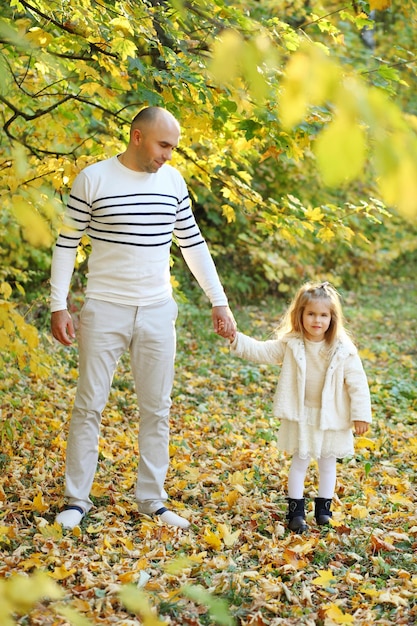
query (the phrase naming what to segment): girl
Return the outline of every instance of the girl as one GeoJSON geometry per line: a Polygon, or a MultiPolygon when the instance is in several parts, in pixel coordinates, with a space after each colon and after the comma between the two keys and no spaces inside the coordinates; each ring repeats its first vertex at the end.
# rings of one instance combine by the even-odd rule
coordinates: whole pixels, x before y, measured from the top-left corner
{"type": "Polygon", "coordinates": [[[319,284],[308,283],[301,287],[290,305],[278,329],[276,340],[258,341],[239,332],[230,337],[232,353],[251,361],[282,365],[273,405],[274,415],[279,418],[278,448],[293,455],[288,478],[288,527],[293,531],[302,532],[307,528],[305,518],[304,481],[311,458],[317,459],[319,470],[318,496],[315,500],[315,518],[319,525],[329,524],[331,514],[331,505],[336,482],[336,459],[354,455],[352,426],[358,436],[365,433],[371,420],[371,408],[369,388],[364,370],[356,349],[345,330],[340,300],[336,290],[327,282],[319,284]]]}

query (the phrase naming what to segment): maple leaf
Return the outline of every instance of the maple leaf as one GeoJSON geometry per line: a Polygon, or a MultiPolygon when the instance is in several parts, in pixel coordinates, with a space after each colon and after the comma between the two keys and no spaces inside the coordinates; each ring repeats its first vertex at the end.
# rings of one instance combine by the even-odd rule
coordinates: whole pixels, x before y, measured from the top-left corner
{"type": "Polygon", "coordinates": [[[231,508],[236,504],[236,503],[240,496],[239,492],[235,490],[232,490],[225,495],[225,499],[230,509],[231,508]]]}
{"type": "Polygon", "coordinates": [[[401,504],[405,506],[410,509],[414,508],[414,504],[411,499],[407,498],[401,494],[397,493],[391,493],[388,500],[394,504],[401,504]]]}
{"type": "Polygon", "coordinates": [[[39,491],[33,500],[33,507],[35,511],[42,513],[48,510],[48,505],[44,502],[42,493],[40,492],[39,491]]]}
{"type": "Polygon", "coordinates": [[[318,586],[324,587],[328,587],[330,583],[331,583],[335,581],[335,579],[331,570],[330,569],[328,570],[318,570],[319,576],[315,578],[311,581],[313,585],[314,584],[318,586]]]}
{"type": "Polygon", "coordinates": [[[63,580],[73,575],[77,570],[73,568],[69,570],[68,571],[64,564],[63,566],[56,567],[53,571],[48,573],[50,577],[55,579],[56,580],[63,580]]]}
{"type": "Polygon", "coordinates": [[[286,548],[284,551],[283,556],[284,560],[296,570],[305,568],[304,567],[308,564],[308,560],[301,557],[300,554],[293,550],[286,548]]]}
{"type": "Polygon", "coordinates": [[[377,447],[377,443],[373,440],[366,437],[360,436],[355,439],[355,448],[358,449],[366,449],[375,450],[377,447]]]}
{"type": "Polygon", "coordinates": [[[334,623],[343,625],[348,624],[354,624],[354,616],[344,613],[336,604],[332,603],[332,604],[322,607],[325,613],[326,617],[330,618],[334,623]]]}
{"type": "Polygon", "coordinates": [[[213,532],[208,528],[206,527],[204,534],[204,539],[205,543],[215,550],[219,550],[222,546],[222,542],[220,536],[213,532]]]}
{"type": "Polygon", "coordinates": [[[315,207],[314,209],[312,208],[307,209],[305,213],[305,216],[307,220],[316,221],[318,222],[322,220],[325,216],[320,207],[315,207]]]}
{"type": "Polygon", "coordinates": [[[225,546],[230,547],[234,545],[238,539],[242,531],[239,529],[233,532],[230,529],[226,524],[218,524],[217,528],[225,546]]]}
{"type": "Polygon", "coordinates": [[[408,602],[406,598],[401,597],[398,593],[394,593],[388,590],[379,593],[378,600],[381,603],[390,603],[398,607],[401,606],[408,606],[408,602]]]}
{"type": "Polygon", "coordinates": [[[353,505],[351,509],[351,513],[352,517],[359,519],[364,519],[368,517],[369,515],[369,511],[367,508],[360,505],[353,505]]]}
{"type": "Polygon", "coordinates": [[[327,227],[323,227],[318,231],[317,236],[320,240],[326,243],[330,241],[335,238],[335,233],[331,228],[327,227]]]}
{"type": "Polygon", "coordinates": [[[372,550],[373,552],[388,551],[393,551],[396,549],[394,545],[382,539],[374,534],[372,534],[370,540],[371,538],[371,544],[372,550]]]}

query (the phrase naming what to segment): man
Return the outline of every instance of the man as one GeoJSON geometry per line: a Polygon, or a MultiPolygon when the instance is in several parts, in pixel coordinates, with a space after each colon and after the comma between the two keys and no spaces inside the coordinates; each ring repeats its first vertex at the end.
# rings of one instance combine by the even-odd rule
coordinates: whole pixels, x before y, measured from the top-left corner
{"type": "Polygon", "coordinates": [[[180,126],[175,117],[163,108],[151,107],[139,111],[131,125],[129,142],[125,152],[87,167],[74,180],[62,228],[53,253],[51,277],[51,327],[53,336],[64,345],[70,345],[76,336],[66,303],[78,245],[84,233],[89,235],[91,242],[86,298],[80,317],[79,333],[79,379],[70,424],[67,446],[65,494],[69,503],[56,519],[65,528],[75,528],[91,507],[90,493],[98,460],[98,446],[101,415],[107,401],[115,368],[122,353],[129,350],[139,407],[139,461],[136,494],[139,513],[158,516],[167,524],[187,529],[189,521],[166,508],[167,495],[164,485],[169,462],[169,415],[174,372],[176,304],[172,297],[169,266],[172,235],[176,237],[186,263],[211,302],[214,331],[226,338],[234,331],[235,323],[210,253],[193,215],[185,181],[177,170],[166,163],[179,142],[180,126]]]}

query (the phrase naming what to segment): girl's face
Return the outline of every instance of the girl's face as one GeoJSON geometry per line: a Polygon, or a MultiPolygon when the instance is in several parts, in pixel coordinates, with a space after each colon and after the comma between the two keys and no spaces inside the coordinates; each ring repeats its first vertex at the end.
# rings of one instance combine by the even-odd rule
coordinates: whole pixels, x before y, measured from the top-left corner
{"type": "Polygon", "coordinates": [[[318,342],[324,340],[325,334],[329,327],[331,320],[331,313],[329,305],[325,301],[319,300],[313,300],[305,306],[302,316],[302,322],[306,338],[311,341],[318,342]]]}

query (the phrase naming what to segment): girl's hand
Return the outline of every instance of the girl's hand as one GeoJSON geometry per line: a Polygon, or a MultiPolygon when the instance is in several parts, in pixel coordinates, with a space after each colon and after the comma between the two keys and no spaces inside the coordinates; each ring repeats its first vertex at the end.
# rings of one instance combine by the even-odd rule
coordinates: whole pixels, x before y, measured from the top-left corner
{"type": "Polygon", "coordinates": [[[364,421],[354,421],[354,427],[356,436],[357,435],[362,435],[366,433],[368,431],[369,427],[369,423],[364,421]]]}

